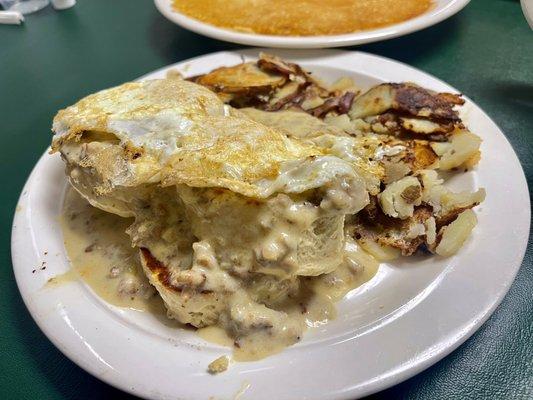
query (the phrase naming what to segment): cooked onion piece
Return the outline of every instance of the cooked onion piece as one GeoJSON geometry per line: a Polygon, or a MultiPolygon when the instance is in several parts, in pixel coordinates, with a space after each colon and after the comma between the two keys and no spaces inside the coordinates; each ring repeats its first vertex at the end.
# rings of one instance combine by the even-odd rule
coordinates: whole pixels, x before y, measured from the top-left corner
{"type": "Polygon", "coordinates": [[[401,255],[401,251],[398,249],[391,246],[382,245],[371,239],[367,238],[358,240],[358,242],[363,249],[374,257],[379,261],[391,261],[397,258],[401,255]]]}

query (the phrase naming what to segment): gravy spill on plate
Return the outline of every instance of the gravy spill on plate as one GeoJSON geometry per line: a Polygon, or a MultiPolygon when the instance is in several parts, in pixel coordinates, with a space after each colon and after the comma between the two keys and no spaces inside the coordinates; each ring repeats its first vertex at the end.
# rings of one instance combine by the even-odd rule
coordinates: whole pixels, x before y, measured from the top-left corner
{"type": "MultiPolygon", "coordinates": [[[[71,270],[64,274],[51,279],[50,285],[81,279],[101,298],[109,304],[141,311],[164,314],[165,310],[161,300],[142,272],[137,249],[132,247],[129,237],[125,232],[132,220],[104,212],[92,206],[73,189],[69,189],[63,206],[62,225],[65,247],[72,266],[71,270]]],[[[335,301],[339,300],[349,291],[361,285],[372,278],[377,271],[378,263],[371,257],[361,252],[360,256],[367,258],[362,269],[355,271],[347,264],[331,273],[315,277],[307,277],[303,283],[306,287],[297,298],[288,299],[278,308],[288,314],[293,323],[302,325],[303,329],[321,326],[336,317],[335,301]]],[[[260,359],[281,351],[292,343],[288,343],[284,336],[271,335],[266,331],[260,331],[237,340],[232,339],[221,324],[198,329],[199,336],[210,342],[234,348],[234,360],[239,361],[250,361],[260,359]]]]}
{"type": "Polygon", "coordinates": [[[81,278],[100,298],[113,305],[121,307],[127,307],[135,310],[159,313],[165,313],[163,303],[142,272],[137,249],[132,248],[130,240],[125,231],[132,221],[100,210],[92,206],[74,190],[69,188],[65,200],[61,222],[65,247],[70,260],[72,269],[66,273],[50,280],[51,285],[81,278]]]}
{"type": "Polygon", "coordinates": [[[427,11],[432,5],[432,0],[296,0],[292,1],[278,0],[256,0],[252,1],[234,0],[174,0],[174,9],[183,14],[206,23],[220,27],[242,32],[269,35],[304,36],[332,35],[343,34],[383,27],[408,20],[418,16],[427,11]]]}

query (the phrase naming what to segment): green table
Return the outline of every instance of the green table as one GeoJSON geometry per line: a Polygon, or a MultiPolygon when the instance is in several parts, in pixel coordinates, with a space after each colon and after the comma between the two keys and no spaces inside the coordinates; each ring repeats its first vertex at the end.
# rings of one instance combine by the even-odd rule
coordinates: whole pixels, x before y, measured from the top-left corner
{"type": "MultiPolygon", "coordinates": [[[[92,92],[130,80],[160,67],[201,54],[238,47],[231,44],[205,38],[177,27],[158,14],[150,0],[80,0],[76,7],[60,12],[48,8],[28,17],[24,26],[0,26],[0,164],[2,173],[0,251],[0,399],[69,399],[132,398],[127,395],[93,378],[62,355],[41,333],[24,307],[13,277],[9,244],[12,218],[18,196],[30,171],[49,143],[51,120],[57,110],[92,92]]],[[[462,91],[480,105],[503,129],[521,160],[531,188],[533,175],[533,63],[533,33],[523,19],[518,0],[473,0],[467,8],[454,17],[434,27],[394,40],[360,47],[360,49],[402,61],[435,75],[462,91]]],[[[533,398],[533,254],[530,237],[528,252],[518,276],[509,293],[495,313],[470,340],[442,361],[410,380],[370,397],[374,399],[391,398],[428,399],[533,398]]]]}

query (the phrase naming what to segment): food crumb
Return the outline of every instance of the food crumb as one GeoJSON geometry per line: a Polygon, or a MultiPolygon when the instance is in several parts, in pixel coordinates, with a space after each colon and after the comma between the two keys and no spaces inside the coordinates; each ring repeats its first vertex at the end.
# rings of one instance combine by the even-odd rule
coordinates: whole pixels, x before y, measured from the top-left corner
{"type": "Polygon", "coordinates": [[[229,365],[229,358],[226,356],[222,356],[211,362],[208,366],[208,372],[212,374],[217,374],[226,371],[229,365]]]}
{"type": "Polygon", "coordinates": [[[171,78],[180,79],[184,79],[183,75],[179,70],[175,69],[170,69],[172,70],[167,71],[166,76],[167,79],[173,79],[171,78]]]}

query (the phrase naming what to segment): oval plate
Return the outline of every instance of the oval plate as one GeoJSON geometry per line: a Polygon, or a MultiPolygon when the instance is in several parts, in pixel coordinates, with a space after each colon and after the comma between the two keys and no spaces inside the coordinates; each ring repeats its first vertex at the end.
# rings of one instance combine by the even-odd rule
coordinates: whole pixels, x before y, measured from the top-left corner
{"type": "Polygon", "coordinates": [[[282,48],[304,49],[348,46],[380,41],[405,35],[431,26],[451,17],[467,5],[470,0],[434,0],[434,5],[424,14],[401,23],[396,24],[377,29],[361,31],[342,35],[316,36],[301,37],[293,36],[278,36],[244,33],[211,25],[189,17],[176,11],[172,7],[172,0],[154,0],[157,9],[169,20],[184,28],[202,35],[224,41],[248,45],[282,48]]]}
{"type": "MultiPolygon", "coordinates": [[[[467,99],[462,116],[470,128],[482,136],[482,159],[477,169],[452,179],[449,184],[456,189],[487,188],[487,199],[477,210],[479,222],[472,236],[456,256],[447,259],[420,256],[381,265],[377,274],[370,282],[351,292],[338,305],[339,315],[336,320],[306,333],[303,341],[274,356],[255,362],[233,363],[226,372],[213,377],[206,372],[207,365],[221,354],[231,354],[229,349],[205,342],[190,331],[181,330],[152,315],[112,306],[99,299],[83,282],[75,281],[53,286],[47,285],[47,280],[69,270],[58,219],[66,186],[63,163],[58,155],[43,154],[23,189],[15,215],[12,236],[12,251],[15,276],[25,304],[41,329],[64,354],[93,375],[119,388],[139,396],[156,399],[186,399],[231,398],[240,393],[242,399],[295,400],[352,399],[386,388],[410,377],[441,359],[465,341],[491,314],[507,292],[520,266],[527,244],[530,216],[529,196],[524,175],[515,153],[501,131],[477,105],[467,99]]],[[[364,53],[327,50],[300,51],[274,51],[277,55],[299,63],[328,81],[350,75],[362,88],[386,81],[411,81],[433,90],[457,92],[453,88],[431,76],[401,63],[364,53]]],[[[224,65],[232,65],[257,56],[259,48],[241,52],[220,52],[178,63],[145,76],[140,79],[163,78],[168,70],[175,68],[187,75],[196,75],[224,65]]]]}

